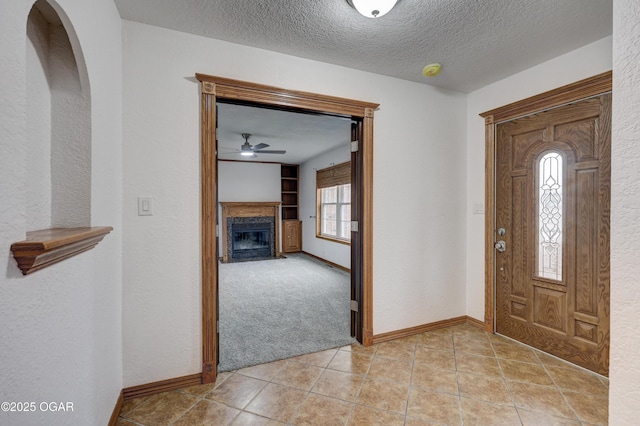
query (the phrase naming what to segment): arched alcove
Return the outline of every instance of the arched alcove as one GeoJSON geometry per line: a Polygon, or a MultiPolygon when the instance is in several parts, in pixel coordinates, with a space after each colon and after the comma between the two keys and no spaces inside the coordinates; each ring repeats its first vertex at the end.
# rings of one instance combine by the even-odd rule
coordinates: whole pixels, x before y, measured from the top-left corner
{"type": "Polygon", "coordinates": [[[50,227],[70,227],[89,226],[91,218],[91,113],[90,94],[86,68],[75,33],[68,31],[70,23],[58,5],[44,0],[37,0],[28,15],[27,28],[26,69],[27,93],[27,126],[29,149],[27,172],[29,179],[28,189],[27,222],[28,229],[38,229],[50,227]]]}
{"type": "Polygon", "coordinates": [[[25,57],[26,71],[26,141],[28,145],[26,168],[26,222],[27,230],[26,240],[12,244],[11,249],[19,267],[25,275],[93,248],[113,228],[109,227],[91,227],[91,101],[88,75],[81,47],[70,20],[59,5],[52,0],[36,0],[27,18],[26,32],[27,38],[25,57]]]}

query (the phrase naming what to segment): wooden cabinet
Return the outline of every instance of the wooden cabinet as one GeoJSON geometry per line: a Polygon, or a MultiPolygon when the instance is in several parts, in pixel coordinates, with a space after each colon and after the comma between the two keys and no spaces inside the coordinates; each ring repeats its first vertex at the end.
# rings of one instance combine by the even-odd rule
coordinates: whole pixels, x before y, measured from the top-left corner
{"type": "Polygon", "coordinates": [[[301,231],[301,221],[297,220],[283,220],[283,252],[286,253],[298,252],[302,250],[301,231]]]}

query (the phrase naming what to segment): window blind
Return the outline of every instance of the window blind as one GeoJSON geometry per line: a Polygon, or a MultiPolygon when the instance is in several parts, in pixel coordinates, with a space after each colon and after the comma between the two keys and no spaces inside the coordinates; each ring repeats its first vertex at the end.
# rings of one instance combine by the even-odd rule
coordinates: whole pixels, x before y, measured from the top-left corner
{"type": "Polygon", "coordinates": [[[317,188],[324,188],[352,183],[351,182],[351,166],[350,162],[346,162],[317,171],[316,180],[317,188]]]}

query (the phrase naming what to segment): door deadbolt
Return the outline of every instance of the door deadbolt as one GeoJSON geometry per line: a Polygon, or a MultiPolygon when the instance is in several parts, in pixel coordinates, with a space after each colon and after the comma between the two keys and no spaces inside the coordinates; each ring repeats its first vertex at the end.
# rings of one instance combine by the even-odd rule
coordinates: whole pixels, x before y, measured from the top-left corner
{"type": "Polygon", "coordinates": [[[506,232],[505,228],[499,228],[498,231],[497,230],[499,236],[503,236],[507,233],[506,232]]]}
{"type": "Polygon", "coordinates": [[[496,242],[494,246],[497,251],[502,252],[506,251],[506,242],[502,240],[501,240],[497,242],[496,242]]]}

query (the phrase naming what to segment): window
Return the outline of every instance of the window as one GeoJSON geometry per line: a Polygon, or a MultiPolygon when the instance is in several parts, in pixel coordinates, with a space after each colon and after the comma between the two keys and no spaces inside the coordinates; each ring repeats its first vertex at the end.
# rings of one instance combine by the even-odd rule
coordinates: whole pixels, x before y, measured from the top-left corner
{"type": "Polygon", "coordinates": [[[540,277],[556,280],[562,280],[563,201],[563,159],[561,154],[557,152],[550,152],[542,157],[539,162],[538,187],[538,273],[540,277]]]}
{"type": "Polygon", "coordinates": [[[319,189],[321,210],[320,215],[320,234],[326,237],[350,240],[351,202],[351,184],[345,184],[326,188],[319,189]]]}
{"type": "Polygon", "coordinates": [[[343,163],[326,169],[318,170],[316,175],[317,197],[317,223],[316,236],[320,238],[324,238],[346,243],[350,242],[351,232],[351,187],[350,178],[351,174],[350,163],[343,163]]]}

